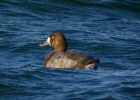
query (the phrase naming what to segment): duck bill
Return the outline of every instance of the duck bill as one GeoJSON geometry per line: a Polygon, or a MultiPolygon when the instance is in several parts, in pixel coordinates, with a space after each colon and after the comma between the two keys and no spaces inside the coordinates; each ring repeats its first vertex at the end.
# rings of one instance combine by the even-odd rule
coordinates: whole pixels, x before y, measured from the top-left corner
{"type": "Polygon", "coordinates": [[[50,45],[51,47],[50,37],[48,37],[46,41],[40,44],[39,45],[39,46],[43,46],[50,45]]]}
{"type": "Polygon", "coordinates": [[[45,46],[50,44],[46,41],[44,42],[39,44],[39,46],[45,46]]]}

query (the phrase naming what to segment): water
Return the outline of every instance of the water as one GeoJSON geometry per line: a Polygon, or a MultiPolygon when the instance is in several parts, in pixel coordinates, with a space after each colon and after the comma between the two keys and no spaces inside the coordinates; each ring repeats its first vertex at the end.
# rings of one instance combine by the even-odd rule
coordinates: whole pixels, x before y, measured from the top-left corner
{"type": "Polygon", "coordinates": [[[1,0],[0,3],[0,99],[3,100],[71,100],[138,100],[140,99],[140,30],[140,0],[39,0],[1,0]],[[84,53],[90,56],[94,55],[95,57],[100,59],[101,62],[98,65],[98,70],[74,69],[54,69],[44,68],[43,63],[46,55],[54,49],[50,47],[39,47],[38,44],[44,41],[47,37],[52,31],[58,31],[63,32],[67,39],[69,47],[67,48],[70,50],[76,50],[84,53]]]}

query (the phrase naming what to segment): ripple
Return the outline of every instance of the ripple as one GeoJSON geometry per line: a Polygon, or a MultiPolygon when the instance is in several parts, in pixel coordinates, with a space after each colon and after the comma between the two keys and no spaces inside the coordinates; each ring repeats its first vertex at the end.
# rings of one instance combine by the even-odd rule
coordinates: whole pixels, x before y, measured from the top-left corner
{"type": "Polygon", "coordinates": [[[2,0],[0,3],[0,50],[0,58],[1,56],[0,65],[0,79],[0,99],[5,99],[9,100],[14,99],[35,99],[39,100],[54,99],[60,99],[69,100],[73,99],[77,100],[78,99],[82,100],[99,99],[123,100],[132,99],[132,100],[139,99],[140,89],[140,82],[139,78],[140,72],[139,67],[140,55],[139,51],[140,49],[139,44],[140,40],[139,33],[140,32],[139,25],[139,12],[140,7],[138,1],[127,0],[123,1],[117,0],[112,1],[110,0],[78,0],[44,1],[45,0],[37,1],[32,0],[28,1],[19,1],[15,0],[7,1],[2,0]],[[68,40],[69,50],[76,50],[84,53],[90,56],[94,56],[100,59],[100,62],[98,66],[98,70],[74,69],[58,69],[44,68],[43,63],[46,55],[54,49],[50,47],[39,48],[38,44],[45,39],[52,31],[61,31],[65,35],[68,40]]]}

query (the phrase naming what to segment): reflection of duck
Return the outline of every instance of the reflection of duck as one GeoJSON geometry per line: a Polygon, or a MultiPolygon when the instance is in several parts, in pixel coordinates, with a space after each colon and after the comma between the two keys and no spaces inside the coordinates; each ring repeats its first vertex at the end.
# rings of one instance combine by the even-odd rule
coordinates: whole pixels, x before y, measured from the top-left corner
{"type": "Polygon", "coordinates": [[[67,49],[67,42],[65,37],[62,33],[58,32],[55,32],[51,34],[44,43],[39,44],[39,46],[42,46],[49,45],[55,48],[55,50],[49,53],[45,60],[44,65],[45,67],[56,68],[80,68],[93,69],[97,69],[96,64],[100,61],[97,59],[92,58],[94,57],[88,57],[85,55],[79,52],[75,51],[66,51],[67,49]]]}

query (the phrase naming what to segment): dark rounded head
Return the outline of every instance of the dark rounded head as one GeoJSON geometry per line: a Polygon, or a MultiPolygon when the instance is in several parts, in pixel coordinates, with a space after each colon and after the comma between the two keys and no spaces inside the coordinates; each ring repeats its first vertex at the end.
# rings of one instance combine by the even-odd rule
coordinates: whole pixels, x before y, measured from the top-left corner
{"type": "Polygon", "coordinates": [[[50,45],[50,46],[54,47],[57,52],[65,52],[67,49],[67,41],[65,37],[62,33],[58,32],[54,32],[51,34],[50,35],[45,42],[41,43],[40,46],[50,45]]]}

